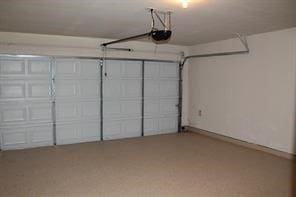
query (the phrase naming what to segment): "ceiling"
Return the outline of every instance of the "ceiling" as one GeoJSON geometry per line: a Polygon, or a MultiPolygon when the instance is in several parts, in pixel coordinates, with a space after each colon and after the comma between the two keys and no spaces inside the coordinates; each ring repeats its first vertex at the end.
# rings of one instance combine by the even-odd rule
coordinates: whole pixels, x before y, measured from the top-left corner
{"type": "Polygon", "coordinates": [[[76,36],[110,38],[116,39],[147,32],[150,28],[150,14],[144,9],[148,7],[153,7],[157,9],[173,11],[172,21],[173,25],[173,36],[170,43],[182,45],[191,45],[226,39],[235,37],[234,33],[241,33],[247,35],[294,27],[296,26],[296,0],[191,0],[187,9],[183,9],[180,4],[179,0],[0,0],[0,31],[33,33],[76,36]]]}

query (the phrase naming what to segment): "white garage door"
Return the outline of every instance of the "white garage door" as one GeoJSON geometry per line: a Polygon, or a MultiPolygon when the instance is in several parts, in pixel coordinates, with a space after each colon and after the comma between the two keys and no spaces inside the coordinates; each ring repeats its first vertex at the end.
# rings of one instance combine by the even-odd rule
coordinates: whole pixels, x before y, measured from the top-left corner
{"type": "Polygon", "coordinates": [[[114,139],[178,132],[179,66],[175,63],[117,60],[106,60],[103,72],[107,74],[101,79],[101,68],[99,59],[36,58],[25,58],[0,56],[0,145],[2,150],[48,146],[58,144],[67,144],[94,141],[114,139]],[[103,87],[103,115],[101,118],[101,94],[101,80],[103,87]],[[104,127],[101,132],[101,119],[104,127]]]}
{"type": "Polygon", "coordinates": [[[51,60],[46,58],[33,58],[35,59],[25,58],[0,57],[0,137],[1,149],[5,150],[10,149],[27,148],[41,146],[53,145],[53,139],[51,99],[51,68],[50,70],[51,60]]]}
{"type": "Polygon", "coordinates": [[[144,134],[149,135],[169,133],[173,133],[178,131],[178,114],[179,92],[179,67],[177,63],[153,62],[145,62],[144,73],[144,79],[145,77],[144,86],[144,134]]]}
{"type": "Polygon", "coordinates": [[[100,64],[99,60],[83,59],[56,59],[54,64],[55,82],[56,115],[56,136],[57,144],[66,144],[83,142],[96,141],[100,141],[100,64]]]}
{"type": "Polygon", "coordinates": [[[104,68],[104,73],[106,73],[106,76],[104,76],[103,85],[103,131],[103,135],[105,140],[112,139],[124,138],[141,136],[141,111],[142,107],[141,102],[142,89],[141,85],[142,81],[142,61],[133,61],[111,60],[106,60],[104,68]]]}

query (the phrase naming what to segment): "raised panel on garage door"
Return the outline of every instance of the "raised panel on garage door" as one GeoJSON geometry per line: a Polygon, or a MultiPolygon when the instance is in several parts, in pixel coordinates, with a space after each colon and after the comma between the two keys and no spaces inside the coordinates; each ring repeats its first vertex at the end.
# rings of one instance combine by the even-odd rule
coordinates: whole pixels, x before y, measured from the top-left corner
{"type": "Polygon", "coordinates": [[[1,149],[6,150],[10,149],[29,148],[43,146],[53,145],[52,97],[51,96],[51,59],[47,58],[25,58],[0,56],[0,139],[1,149]]]}
{"type": "Polygon", "coordinates": [[[179,85],[179,66],[177,63],[155,62],[149,62],[149,61],[144,64],[145,68],[144,79],[144,134],[147,135],[163,134],[168,133],[174,133],[178,131],[178,119],[179,85]]]}
{"type": "Polygon", "coordinates": [[[142,61],[110,60],[105,61],[104,72],[106,75],[103,80],[103,101],[104,105],[103,112],[103,136],[105,140],[116,139],[141,136],[141,93],[142,89],[141,85],[142,73],[142,61]]]}
{"type": "Polygon", "coordinates": [[[55,78],[56,117],[56,132],[57,144],[68,144],[93,141],[100,141],[100,68],[98,60],[86,59],[62,59],[60,58],[55,60],[54,68],[55,78]]]}

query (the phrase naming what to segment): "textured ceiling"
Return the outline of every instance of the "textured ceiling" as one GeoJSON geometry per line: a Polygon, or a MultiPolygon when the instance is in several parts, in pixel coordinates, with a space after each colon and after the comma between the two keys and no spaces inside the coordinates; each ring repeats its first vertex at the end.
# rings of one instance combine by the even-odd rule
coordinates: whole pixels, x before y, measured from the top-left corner
{"type": "Polygon", "coordinates": [[[178,0],[69,0],[0,0],[0,31],[23,32],[30,33],[51,34],[77,36],[111,38],[117,39],[148,31],[150,24],[150,18],[149,14],[144,8],[151,7],[162,10],[170,10],[174,12],[172,17],[173,31],[172,44],[190,45],[220,40],[234,37],[234,33],[242,33],[247,35],[294,27],[296,26],[296,0],[191,0],[188,9],[183,9],[178,0]]]}

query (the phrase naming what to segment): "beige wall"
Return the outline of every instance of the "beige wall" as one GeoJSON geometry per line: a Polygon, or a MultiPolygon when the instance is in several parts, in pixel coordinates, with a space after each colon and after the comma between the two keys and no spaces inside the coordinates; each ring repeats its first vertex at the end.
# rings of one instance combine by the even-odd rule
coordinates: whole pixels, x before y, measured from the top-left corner
{"type": "MultiPolygon", "coordinates": [[[[242,55],[223,57],[215,57],[191,60],[189,68],[189,113],[188,117],[190,126],[210,131],[245,141],[265,146],[290,153],[296,153],[294,145],[296,140],[295,131],[295,94],[296,86],[295,82],[296,72],[296,28],[291,29],[250,36],[248,38],[251,51],[250,55],[242,55]],[[202,110],[202,116],[197,115],[199,110],[202,110]]],[[[195,46],[190,49],[192,54],[231,50],[242,48],[236,39],[195,46]]]]}

